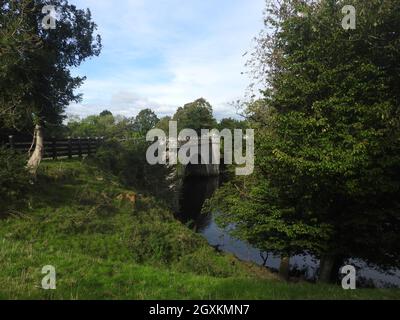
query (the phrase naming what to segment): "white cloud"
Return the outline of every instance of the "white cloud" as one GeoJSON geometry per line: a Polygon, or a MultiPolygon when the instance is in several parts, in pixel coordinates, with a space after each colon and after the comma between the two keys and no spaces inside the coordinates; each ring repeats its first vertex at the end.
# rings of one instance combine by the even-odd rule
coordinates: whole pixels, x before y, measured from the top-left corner
{"type": "Polygon", "coordinates": [[[201,97],[209,100],[218,116],[234,116],[235,110],[227,104],[243,96],[250,80],[241,73],[245,71],[243,54],[253,46],[252,39],[262,27],[262,12],[265,0],[235,0],[207,1],[193,0],[189,1],[171,0],[160,1],[136,0],[119,1],[118,4],[103,0],[74,0],[78,7],[90,7],[103,39],[104,48],[101,56],[93,59],[81,66],[76,72],[88,76],[87,80],[80,90],[85,96],[81,106],[71,106],[68,112],[81,114],[96,113],[106,107],[114,113],[132,116],[138,113],[142,108],[150,107],[161,115],[173,114],[177,107],[201,97]]]}

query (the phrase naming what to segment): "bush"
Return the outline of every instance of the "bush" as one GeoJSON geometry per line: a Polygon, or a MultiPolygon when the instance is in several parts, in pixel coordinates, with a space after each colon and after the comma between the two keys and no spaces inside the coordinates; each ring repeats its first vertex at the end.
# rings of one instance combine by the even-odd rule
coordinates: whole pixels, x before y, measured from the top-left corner
{"type": "Polygon", "coordinates": [[[29,173],[26,168],[26,159],[25,157],[10,150],[5,148],[0,148],[0,208],[3,208],[7,205],[11,204],[13,201],[22,199],[25,191],[29,188],[29,173]]]}
{"type": "Polygon", "coordinates": [[[97,151],[96,155],[93,159],[98,166],[105,171],[115,174],[119,173],[121,170],[121,162],[124,151],[124,149],[120,141],[114,140],[108,140],[101,144],[97,151]]]}
{"type": "Polygon", "coordinates": [[[114,140],[110,140],[103,143],[93,160],[95,161],[97,165],[105,171],[119,177],[119,180],[126,186],[138,190],[142,193],[154,196],[169,203],[173,203],[173,195],[171,194],[169,186],[174,182],[167,178],[171,176],[172,169],[162,165],[149,165],[146,159],[146,151],[150,144],[145,141],[130,140],[122,142],[114,140]]]}
{"type": "Polygon", "coordinates": [[[243,269],[234,257],[216,253],[211,247],[205,245],[199,248],[199,249],[192,253],[182,256],[180,260],[176,263],[175,267],[178,272],[189,272],[200,275],[205,275],[217,277],[229,277],[235,275],[239,275],[243,270],[243,269]]]}
{"type": "Polygon", "coordinates": [[[200,236],[192,234],[188,229],[184,228],[177,222],[165,222],[154,217],[158,215],[155,209],[146,213],[148,219],[142,219],[138,224],[133,226],[132,229],[129,244],[130,249],[139,263],[149,263],[153,265],[168,265],[179,260],[186,255],[191,254],[204,244],[204,240],[200,236]]]}

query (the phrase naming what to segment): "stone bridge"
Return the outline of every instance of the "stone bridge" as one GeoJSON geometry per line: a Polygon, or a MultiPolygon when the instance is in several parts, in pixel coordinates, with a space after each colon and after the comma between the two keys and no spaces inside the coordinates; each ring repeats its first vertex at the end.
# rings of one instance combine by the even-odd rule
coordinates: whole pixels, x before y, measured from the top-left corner
{"type": "Polygon", "coordinates": [[[220,147],[220,142],[215,142],[210,138],[206,138],[202,138],[182,140],[169,139],[167,142],[167,150],[165,156],[168,162],[170,156],[170,152],[176,150],[176,154],[180,154],[180,158],[185,153],[186,163],[182,164],[183,161],[177,161],[184,166],[184,174],[187,178],[188,176],[199,177],[214,177],[220,175],[221,158],[220,147]]]}

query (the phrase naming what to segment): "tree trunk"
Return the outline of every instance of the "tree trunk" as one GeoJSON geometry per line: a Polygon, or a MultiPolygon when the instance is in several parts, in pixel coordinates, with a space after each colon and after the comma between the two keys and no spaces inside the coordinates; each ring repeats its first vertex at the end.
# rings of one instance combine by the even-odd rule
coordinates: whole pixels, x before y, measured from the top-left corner
{"type": "Polygon", "coordinates": [[[43,156],[44,146],[44,140],[43,135],[42,128],[40,125],[36,125],[35,130],[35,134],[34,134],[36,141],[35,149],[30,158],[28,162],[27,167],[31,173],[31,174],[36,175],[37,170],[41,162],[43,156]]]}
{"type": "Polygon", "coordinates": [[[280,264],[279,273],[280,277],[285,280],[288,281],[290,276],[290,257],[285,256],[281,256],[281,260],[280,264]]]}
{"type": "Polygon", "coordinates": [[[323,283],[337,283],[338,281],[339,268],[342,266],[344,258],[340,256],[336,255],[326,255],[321,258],[320,265],[319,277],[318,282],[323,283]]]}

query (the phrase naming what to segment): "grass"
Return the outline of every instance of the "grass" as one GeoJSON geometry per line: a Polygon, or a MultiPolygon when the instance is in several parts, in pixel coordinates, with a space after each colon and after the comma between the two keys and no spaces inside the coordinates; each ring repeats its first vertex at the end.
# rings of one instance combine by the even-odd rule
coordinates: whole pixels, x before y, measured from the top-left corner
{"type": "Polygon", "coordinates": [[[173,215],[162,202],[150,197],[136,195],[136,203],[118,200],[120,195],[133,193],[121,186],[116,178],[105,174],[92,165],[76,161],[43,162],[37,182],[25,201],[0,221],[0,299],[396,299],[400,298],[398,290],[367,289],[351,291],[345,291],[338,287],[300,283],[296,284],[283,282],[263,268],[239,261],[232,256],[218,253],[207,245],[205,240],[174,219],[173,215]],[[46,265],[55,266],[57,273],[57,289],[48,291],[41,289],[41,268],[46,265]]]}

